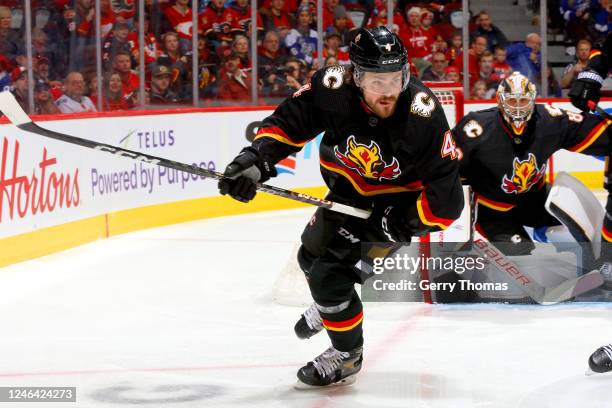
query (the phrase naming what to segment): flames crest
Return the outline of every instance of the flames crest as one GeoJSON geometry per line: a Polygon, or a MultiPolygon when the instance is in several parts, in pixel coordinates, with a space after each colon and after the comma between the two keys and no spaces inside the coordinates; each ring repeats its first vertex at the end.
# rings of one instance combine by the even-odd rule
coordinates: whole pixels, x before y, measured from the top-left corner
{"type": "Polygon", "coordinates": [[[387,164],[383,159],[381,154],[381,150],[377,143],[370,141],[369,145],[358,143],[353,135],[348,138],[345,153],[340,153],[338,146],[334,147],[334,151],[335,155],[343,165],[358,172],[362,177],[381,181],[384,179],[392,180],[397,178],[401,173],[398,161],[394,156],[391,163],[387,164]]]}
{"type": "Polygon", "coordinates": [[[540,182],[545,174],[546,168],[545,163],[538,169],[536,157],[530,152],[527,160],[522,161],[515,157],[513,161],[513,174],[509,179],[505,174],[502,181],[502,190],[509,194],[520,194],[529,191],[532,186],[540,182]]]}

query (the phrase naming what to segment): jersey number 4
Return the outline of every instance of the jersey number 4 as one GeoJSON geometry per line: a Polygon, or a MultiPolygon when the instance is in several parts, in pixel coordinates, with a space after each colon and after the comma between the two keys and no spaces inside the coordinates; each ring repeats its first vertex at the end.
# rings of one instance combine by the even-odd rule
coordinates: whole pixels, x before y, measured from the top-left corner
{"type": "Polygon", "coordinates": [[[444,136],[443,144],[441,150],[441,157],[444,158],[450,155],[451,161],[456,159],[461,160],[463,156],[463,152],[462,152],[461,148],[457,147],[455,142],[450,131],[447,131],[444,136]]]}

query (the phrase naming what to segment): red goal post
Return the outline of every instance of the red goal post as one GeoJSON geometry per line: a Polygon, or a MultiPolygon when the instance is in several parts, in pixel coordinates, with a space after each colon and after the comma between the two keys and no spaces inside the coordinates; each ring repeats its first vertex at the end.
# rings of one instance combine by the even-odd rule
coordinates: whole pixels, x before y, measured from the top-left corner
{"type": "Polygon", "coordinates": [[[464,114],[464,97],[463,88],[459,83],[453,82],[425,82],[424,84],[431,89],[441,103],[444,110],[451,129],[461,120],[464,114]]]}

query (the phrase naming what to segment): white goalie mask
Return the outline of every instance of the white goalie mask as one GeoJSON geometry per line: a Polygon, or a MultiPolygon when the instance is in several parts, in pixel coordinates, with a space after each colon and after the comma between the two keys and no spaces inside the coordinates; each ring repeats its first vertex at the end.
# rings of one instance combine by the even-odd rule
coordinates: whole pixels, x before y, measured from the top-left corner
{"type": "Polygon", "coordinates": [[[527,77],[518,72],[513,72],[509,77],[502,81],[498,87],[496,94],[499,108],[506,122],[509,124],[516,135],[521,135],[532,115],[535,107],[536,89],[534,84],[530,82],[527,77]]]}

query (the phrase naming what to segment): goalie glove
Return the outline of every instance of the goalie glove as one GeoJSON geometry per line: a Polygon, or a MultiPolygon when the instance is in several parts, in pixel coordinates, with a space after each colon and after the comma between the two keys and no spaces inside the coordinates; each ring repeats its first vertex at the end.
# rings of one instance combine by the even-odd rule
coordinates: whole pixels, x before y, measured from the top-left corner
{"type": "Polygon", "coordinates": [[[251,147],[246,147],[241,152],[225,169],[224,176],[218,183],[219,192],[223,195],[229,195],[238,201],[246,203],[252,200],[256,194],[256,183],[266,181],[277,174],[273,164],[264,159],[257,150],[251,147]]]}
{"type": "Polygon", "coordinates": [[[572,85],[568,95],[573,105],[583,111],[589,111],[599,102],[600,96],[600,90],[603,83],[603,78],[596,72],[590,70],[586,70],[578,74],[577,78],[572,85]]]}

